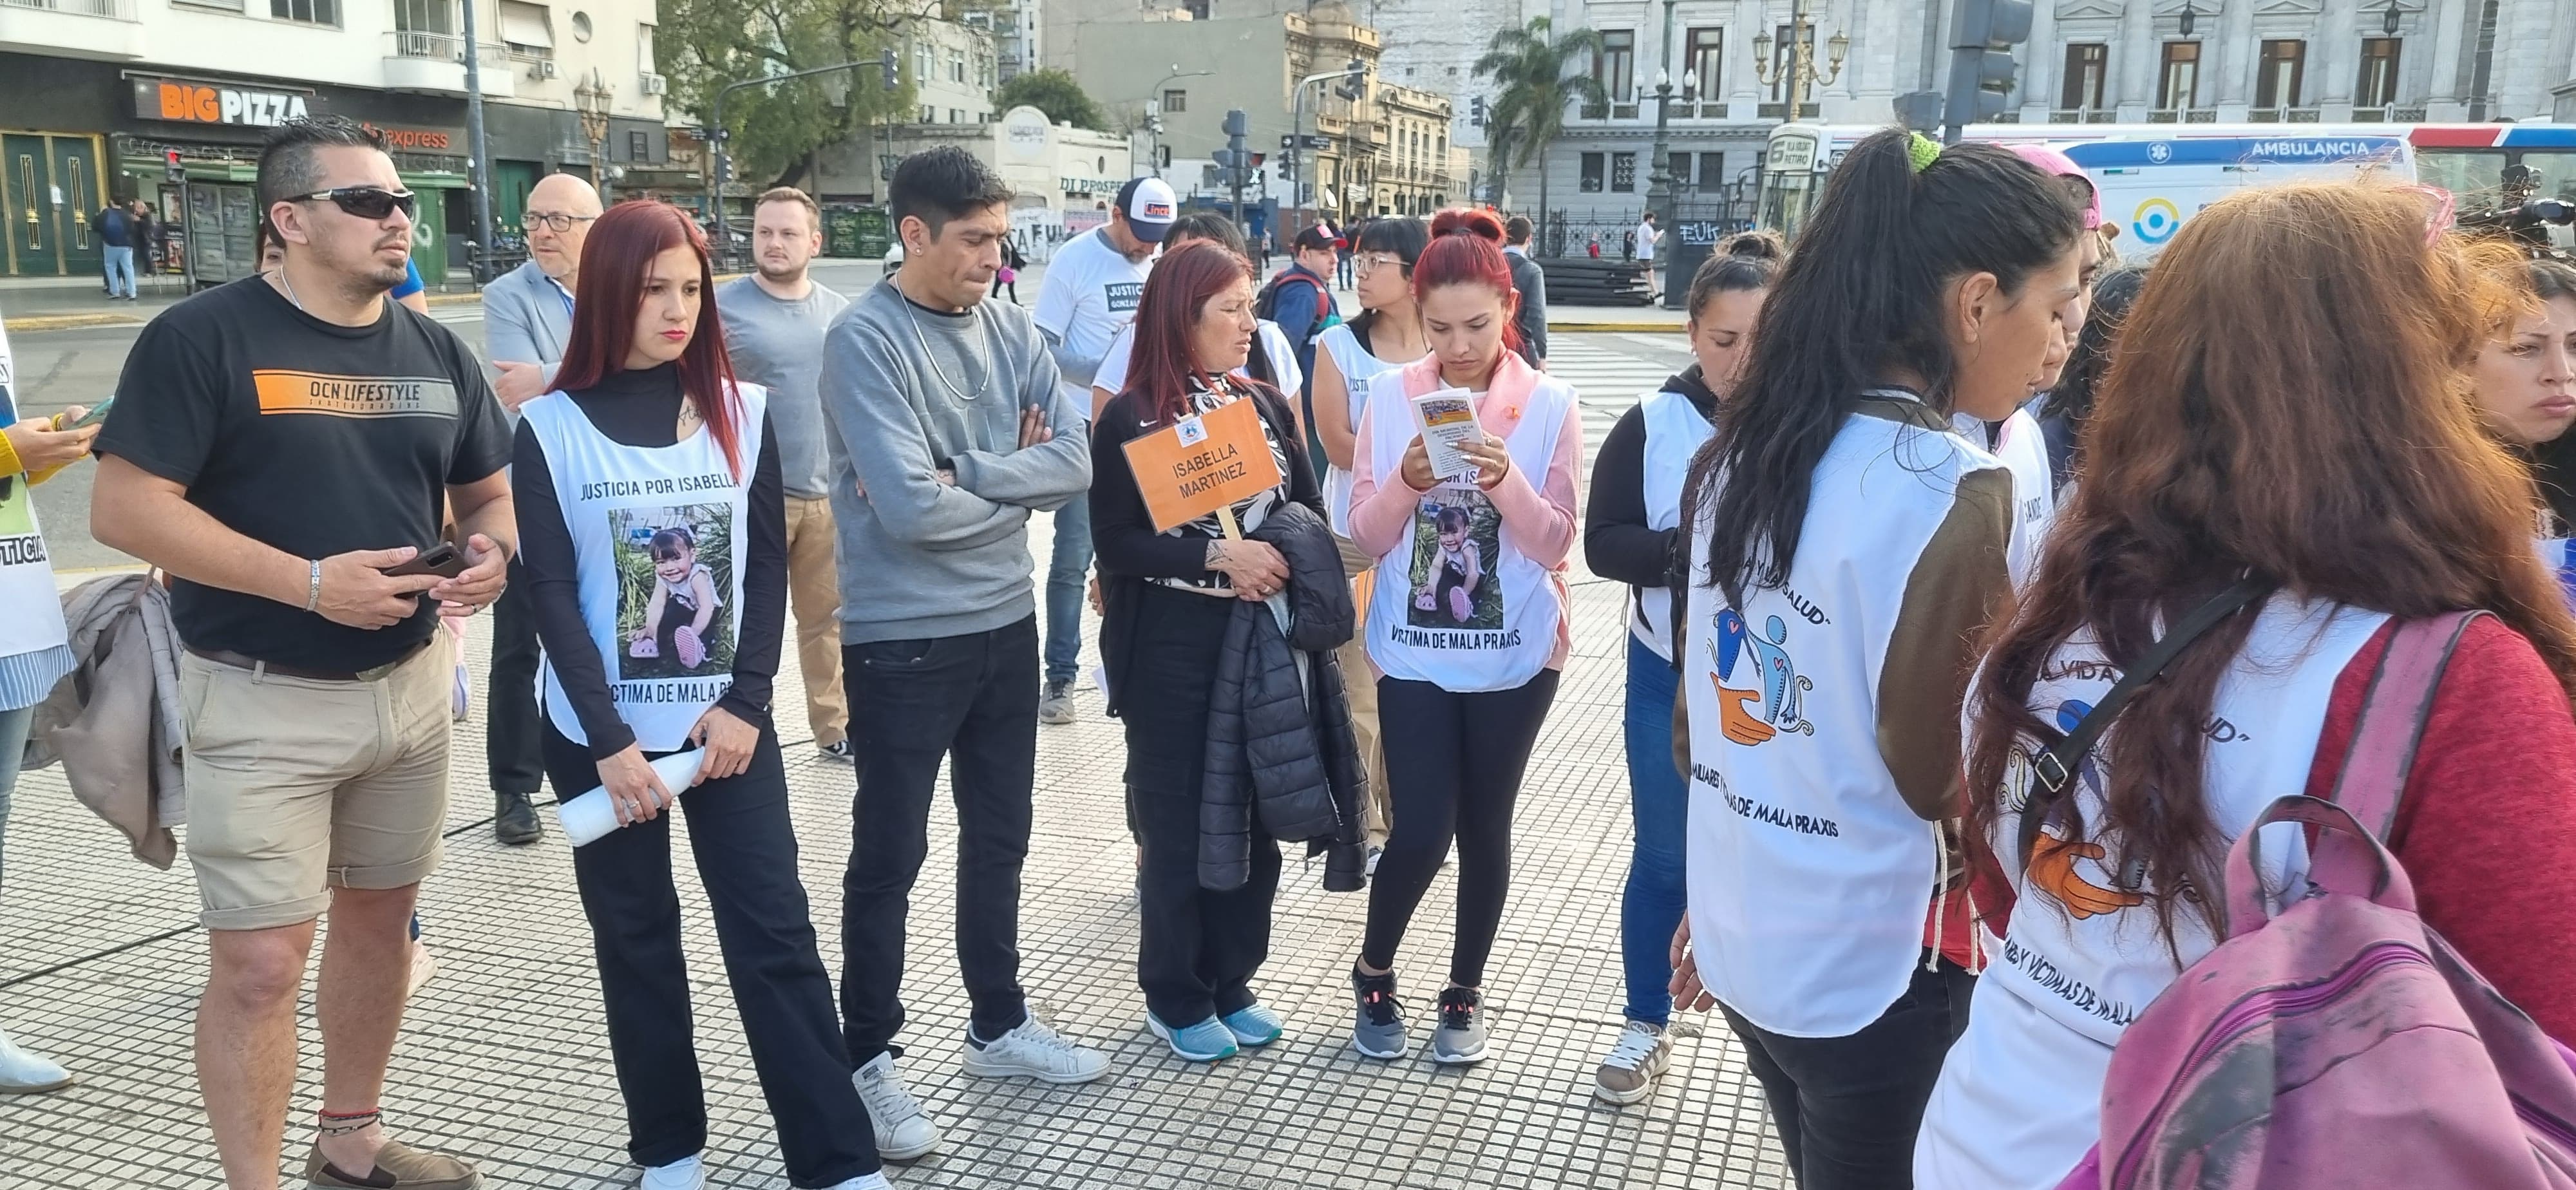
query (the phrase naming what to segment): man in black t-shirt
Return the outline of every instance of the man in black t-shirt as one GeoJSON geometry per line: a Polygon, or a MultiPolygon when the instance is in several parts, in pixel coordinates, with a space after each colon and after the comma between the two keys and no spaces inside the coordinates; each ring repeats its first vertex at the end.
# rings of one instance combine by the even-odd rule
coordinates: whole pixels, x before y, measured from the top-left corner
{"type": "Polygon", "coordinates": [[[317,1142],[304,1167],[311,1186],[471,1190],[482,1182],[470,1164],[386,1139],[374,1097],[401,1021],[409,956],[408,922],[419,882],[438,862],[449,756],[449,664],[432,643],[440,601],[483,607],[499,595],[515,540],[503,416],[470,351],[441,325],[385,299],[406,274],[414,204],[372,132],[334,116],[279,126],[261,155],[258,186],[265,219],[286,253],[280,269],[191,297],[150,322],[132,348],[103,434],[91,516],[94,537],[169,571],[181,656],[189,851],[211,940],[211,972],[197,1022],[200,1087],[230,1188],[274,1190],[296,1060],[296,1005],[319,914],[333,922],[319,992],[327,1068],[317,1142]],[[390,574],[439,541],[445,506],[453,508],[467,568],[453,577],[390,574]]]}

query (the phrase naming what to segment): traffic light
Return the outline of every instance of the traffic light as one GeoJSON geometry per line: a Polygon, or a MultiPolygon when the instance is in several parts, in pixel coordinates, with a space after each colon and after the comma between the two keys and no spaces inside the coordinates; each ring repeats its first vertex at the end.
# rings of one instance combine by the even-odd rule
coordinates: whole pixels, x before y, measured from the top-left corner
{"type": "Polygon", "coordinates": [[[166,180],[172,183],[184,182],[185,174],[180,151],[176,148],[165,150],[165,160],[166,180]]]}
{"type": "Polygon", "coordinates": [[[1480,128],[1486,126],[1487,116],[1487,108],[1485,99],[1481,95],[1471,98],[1471,125],[1480,128]]]}
{"type": "Polygon", "coordinates": [[[1356,102],[1366,95],[1365,72],[1366,64],[1361,58],[1349,59],[1342,81],[1335,84],[1334,92],[1341,97],[1356,102]]]}
{"type": "Polygon", "coordinates": [[[881,51],[880,63],[883,86],[890,90],[898,87],[900,83],[897,52],[891,47],[887,47],[881,51]]]}
{"type": "Polygon", "coordinates": [[[2017,80],[2017,65],[2010,50],[2030,37],[2034,7],[2030,0],[1957,0],[1949,41],[1953,54],[1943,122],[1945,139],[1955,143],[1963,124],[1995,120],[2008,110],[2009,95],[2017,80]]]}

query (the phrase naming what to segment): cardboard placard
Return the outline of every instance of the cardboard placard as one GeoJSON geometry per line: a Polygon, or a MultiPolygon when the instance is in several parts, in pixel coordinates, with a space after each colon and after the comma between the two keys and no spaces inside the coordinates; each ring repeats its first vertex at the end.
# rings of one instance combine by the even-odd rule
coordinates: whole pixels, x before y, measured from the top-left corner
{"type": "Polygon", "coordinates": [[[1258,412],[1251,400],[1237,400],[1204,415],[1186,418],[1169,427],[1128,441],[1123,447],[1157,533],[1167,531],[1282,483],[1282,475],[1265,437],[1258,412]]]}

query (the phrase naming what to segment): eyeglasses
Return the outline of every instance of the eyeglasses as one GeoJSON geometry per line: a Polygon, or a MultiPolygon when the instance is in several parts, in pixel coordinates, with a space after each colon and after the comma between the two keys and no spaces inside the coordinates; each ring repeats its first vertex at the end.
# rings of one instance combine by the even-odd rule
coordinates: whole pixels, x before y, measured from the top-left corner
{"type": "Polygon", "coordinates": [[[560,213],[544,214],[530,212],[523,215],[521,226],[524,231],[532,232],[543,226],[558,234],[567,233],[574,225],[594,220],[599,216],[564,214],[560,213]]]}
{"type": "Polygon", "coordinates": [[[1354,269],[1356,273],[1366,273],[1385,266],[1392,266],[1402,269],[1409,268],[1399,255],[1387,253],[1368,253],[1353,257],[1354,269]]]}
{"type": "Polygon", "coordinates": [[[382,220],[398,209],[407,217],[414,216],[418,199],[413,192],[388,190],[375,185],[342,187],[305,194],[289,196],[283,201],[305,202],[330,201],[347,213],[363,219],[382,220]]]}

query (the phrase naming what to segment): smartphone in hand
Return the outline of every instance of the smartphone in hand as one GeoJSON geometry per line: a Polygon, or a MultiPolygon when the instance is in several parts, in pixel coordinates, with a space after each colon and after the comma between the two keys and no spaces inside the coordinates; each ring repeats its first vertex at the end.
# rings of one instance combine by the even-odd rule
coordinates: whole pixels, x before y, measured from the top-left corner
{"type": "Polygon", "coordinates": [[[101,424],[105,421],[115,400],[113,395],[90,408],[81,418],[68,424],[62,424],[57,417],[55,428],[58,432],[84,429],[101,424]]]}
{"type": "Polygon", "coordinates": [[[408,562],[381,571],[389,577],[401,577],[417,575],[433,575],[446,579],[456,578],[468,565],[462,553],[454,544],[442,541],[424,550],[408,562]]]}

